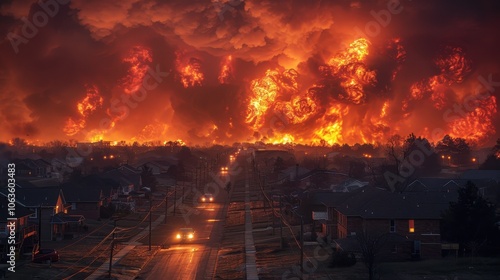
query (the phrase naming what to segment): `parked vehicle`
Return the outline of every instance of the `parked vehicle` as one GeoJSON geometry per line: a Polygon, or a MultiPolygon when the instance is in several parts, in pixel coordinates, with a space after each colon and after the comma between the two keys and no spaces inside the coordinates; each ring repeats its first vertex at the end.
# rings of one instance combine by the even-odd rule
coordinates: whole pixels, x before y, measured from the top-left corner
{"type": "Polygon", "coordinates": [[[33,256],[32,262],[37,262],[39,263],[49,261],[53,262],[57,262],[59,260],[59,256],[58,252],[54,249],[39,249],[33,256]]]}

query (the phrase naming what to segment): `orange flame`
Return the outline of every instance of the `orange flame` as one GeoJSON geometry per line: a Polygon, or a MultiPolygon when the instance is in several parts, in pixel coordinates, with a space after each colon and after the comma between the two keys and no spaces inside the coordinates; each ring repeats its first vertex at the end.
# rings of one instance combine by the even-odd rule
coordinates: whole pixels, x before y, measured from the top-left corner
{"type": "Polygon", "coordinates": [[[432,100],[435,108],[438,109],[443,109],[446,104],[446,98],[445,94],[448,87],[456,83],[461,83],[463,80],[465,75],[471,71],[470,60],[466,58],[465,51],[459,47],[449,47],[449,46],[444,49],[443,53],[434,62],[441,73],[428,78],[413,84],[410,88],[410,95],[408,99],[403,102],[403,109],[407,111],[409,101],[422,99],[428,97],[432,100]]]}
{"type": "Polygon", "coordinates": [[[251,83],[251,87],[253,96],[250,97],[246,120],[247,123],[253,123],[253,128],[257,130],[264,124],[264,116],[269,109],[274,105],[275,101],[279,94],[280,88],[278,84],[282,84],[279,82],[281,75],[277,70],[273,70],[269,69],[263,78],[254,80],[251,83]]]}
{"type": "Polygon", "coordinates": [[[181,82],[185,88],[196,86],[201,86],[204,79],[204,75],[201,71],[201,61],[196,58],[190,58],[186,64],[181,58],[182,54],[177,52],[177,58],[176,62],[177,70],[179,74],[181,82]]]}
{"type": "Polygon", "coordinates": [[[221,84],[226,84],[230,81],[232,74],[233,70],[232,69],[232,56],[230,55],[226,57],[222,63],[222,65],[220,73],[218,79],[221,84]]]}
{"type": "Polygon", "coordinates": [[[78,119],[69,118],[66,123],[63,129],[66,135],[71,136],[75,135],[85,127],[88,116],[103,104],[103,99],[100,95],[98,90],[96,86],[88,86],[85,98],[81,101],[77,103],[77,110],[79,114],[78,119]]]}
{"type": "Polygon", "coordinates": [[[345,105],[340,103],[331,107],[327,113],[320,119],[316,122],[319,122],[319,128],[314,130],[314,135],[313,142],[318,143],[328,143],[330,146],[336,143],[340,143],[343,141],[343,137],[342,133],[343,129],[343,117],[348,114],[349,108],[345,105]]]}
{"type": "Polygon", "coordinates": [[[137,91],[140,87],[147,72],[148,68],[148,63],[152,62],[151,50],[142,46],[134,46],[127,56],[123,60],[123,62],[129,63],[130,67],[127,75],[124,80],[123,85],[125,93],[130,94],[137,91]]]}
{"type": "Polygon", "coordinates": [[[360,104],[363,103],[366,97],[364,93],[364,86],[373,85],[377,82],[376,76],[376,72],[368,69],[364,62],[369,53],[368,49],[369,45],[369,41],[363,38],[360,38],[351,43],[348,48],[340,52],[328,61],[328,65],[321,69],[329,75],[339,78],[341,80],[340,84],[345,91],[347,95],[340,95],[339,98],[356,104],[360,104]]]}
{"type": "Polygon", "coordinates": [[[450,127],[451,131],[449,135],[455,138],[463,138],[473,143],[478,143],[483,140],[484,140],[495,133],[495,129],[493,121],[497,112],[497,104],[495,95],[483,100],[476,100],[475,109],[467,114],[462,118],[456,119],[450,123],[450,127]]]}

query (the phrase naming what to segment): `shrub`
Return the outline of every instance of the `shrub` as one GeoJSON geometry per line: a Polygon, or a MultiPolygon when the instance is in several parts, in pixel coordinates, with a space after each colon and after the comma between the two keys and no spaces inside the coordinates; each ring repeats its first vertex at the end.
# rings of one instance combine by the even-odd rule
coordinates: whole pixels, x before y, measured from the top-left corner
{"type": "Polygon", "coordinates": [[[356,262],[356,258],[354,254],[343,251],[339,251],[341,252],[334,252],[332,255],[331,267],[347,267],[352,266],[357,263],[356,262]]]}

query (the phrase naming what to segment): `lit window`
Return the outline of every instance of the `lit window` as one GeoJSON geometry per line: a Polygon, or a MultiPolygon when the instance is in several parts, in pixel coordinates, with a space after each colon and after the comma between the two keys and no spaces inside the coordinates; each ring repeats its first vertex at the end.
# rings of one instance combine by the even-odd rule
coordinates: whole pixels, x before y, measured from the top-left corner
{"type": "Polygon", "coordinates": [[[411,233],[415,232],[415,229],[414,220],[409,220],[409,232],[411,233]]]}

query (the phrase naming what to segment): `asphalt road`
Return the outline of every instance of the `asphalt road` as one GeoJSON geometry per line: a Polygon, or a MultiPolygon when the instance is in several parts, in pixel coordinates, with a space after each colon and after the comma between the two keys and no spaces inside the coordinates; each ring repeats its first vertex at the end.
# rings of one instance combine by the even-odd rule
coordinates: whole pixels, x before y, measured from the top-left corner
{"type": "MultiPolygon", "coordinates": [[[[202,203],[189,199],[185,201],[185,204],[178,206],[175,217],[172,211],[167,218],[167,225],[162,224],[157,227],[152,234],[152,246],[162,246],[158,253],[153,259],[144,269],[140,275],[140,279],[149,279],[153,280],[160,279],[211,279],[214,267],[217,250],[220,243],[220,238],[218,230],[213,231],[215,227],[220,229],[224,224],[220,216],[227,196],[224,190],[217,194],[213,203],[202,203]],[[179,228],[193,228],[195,231],[195,237],[193,241],[180,242],[175,240],[175,236],[179,228]]],[[[147,245],[148,239],[147,237],[140,241],[147,245]]]]}

